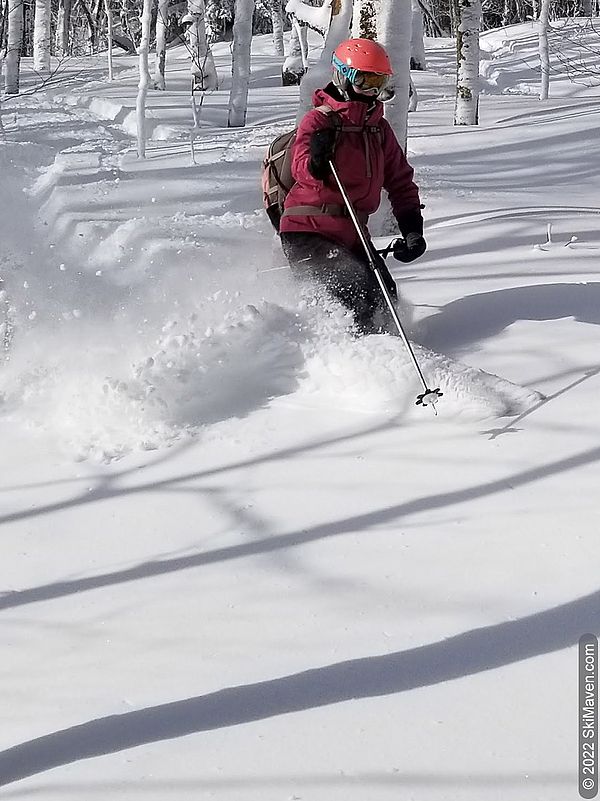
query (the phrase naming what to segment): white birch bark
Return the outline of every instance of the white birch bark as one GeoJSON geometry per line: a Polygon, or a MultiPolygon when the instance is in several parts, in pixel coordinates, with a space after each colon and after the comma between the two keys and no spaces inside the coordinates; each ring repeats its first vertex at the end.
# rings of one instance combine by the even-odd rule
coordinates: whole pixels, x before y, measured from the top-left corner
{"type": "Polygon", "coordinates": [[[300,86],[300,100],[297,117],[298,122],[302,117],[312,106],[312,95],[316,89],[325,85],[331,80],[332,70],[331,60],[333,52],[341,42],[349,37],[353,5],[352,0],[326,0],[322,7],[315,8],[304,5],[300,0],[290,0],[286,7],[287,13],[292,13],[296,18],[305,22],[313,29],[323,33],[325,39],[320,57],[316,64],[305,74],[300,86]],[[313,14],[318,11],[319,15],[313,14]]]}
{"type": "Polygon", "coordinates": [[[417,110],[418,104],[418,93],[414,84],[411,77],[409,84],[409,93],[408,112],[411,113],[417,110]]]}
{"type": "Polygon", "coordinates": [[[166,90],[165,72],[166,52],[166,36],[168,17],[169,0],[158,0],[157,16],[156,23],[156,49],[155,58],[154,89],[166,90]]]}
{"type": "Polygon", "coordinates": [[[549,20],[550,0],[541,0],[540,13],[538,25],[539,26],[538,35],[538,46],[540,61],[541,80],[540,87],[540,99],[544,100],[548,99],[549,91],[549,84],[550,68],[549,55],[548,36],[549,20]]]}
{"type": "Polygon", "coordinates": [[[385,117],[392,127],[401,146],[406,150],[408,117],[410,74],[411,31],[412,11],[411,0],[395,0],[395,2],[387,2],[382,4],[378,17],[378,41],[386,48],[394,70],[393,85],[395,92],[393,99],[385,103],[385,117]]]}
{"type": "Polygon", "coordinates": [[[108,80],[112,83],[114,77],[113,72],[113,26],[112,11],[110,5],[110,0],[104,0],[104,5],[107,23],[107,52],[108,74],[108,80]]]}
{"type": "Polygon", "coordinates": [[[5,63],[5,92],[8,94],[18,94],[19,88],[21,45],[23,36],[24,10],[23,0],[8,0],[8,18],[7,47],[5,63]]]}
{"type": "Polygon", "coordinates": [[[479,89],[479,31],[481,15],[481,5],[480,0],[457,0],[455,5],[457,25],[457,69],[456,94],[454,120],[454,125],[478,125],[479,89]]]}
{"type": "Polygon", "coordinates": [[[252,19],[255,4],[254,0],[235,0],[235,15],[233,29],[232,64],[232,83],[229,100],[228,119],[228,127],[243,127],[246,121],[248,89],[251,69],[250,63],[251,59],[252,19]]]}
{"type": "MultiPolygon", "coordinates": [[[[412,13],[411,0],[394,0],[394,2],[382,2],[378,10],[377,22],[378,40],[386,49],[390,58],[394,72],[390,85],[394,92],[393,98],[385,102],[384,109],[385,116],[392,128],[402,148],[406,152],[410,79],[411,25],[412,13]]],[[[374,234],[387,235],[397,233],[397,226],[388,197],[384,195],[378,211],[371,221],[369,227],[374,234]]]]}
{"type": "Polygon", "coordinates": [[[71,9],[72,4],[71,0],[59,0],[56,33],[56,49],[58,54],[62,56],[67,55],[69,50],[69,36],[71,9]]]}
{"type": "Polygon", "coordinates": [[[151,21],[152,0],[143,0],[141,19],[141,38],[138,50],[139,58],[139,76],[138,91],[136,101],[136,110],[138,157],[142,160],[146,155],[146,120],[145,116],[146,106],[146,99],[151,79],[149,74],[148,59],[151,21]]]}
{"type": "Polygon", "coordinates": [[[352,38],[362,38],[377,39],[377,27],[376,23],[377,17],[377,9],[380,3],[375,0],[355,0],[353,10],[351,33],[352,38]]]}
{"type": "Polygon", "coordinates": [[[188,0],[188,13],[184,19],[189,25],[187,33],[192,62],[191,67],[192,79],[194,88],[202,91],[218,89],[218,78],[212,53],[207,40],[205,18],[205,5],[204,0],[188,0]]]}
{"type": "Polygon", "coordinates": [[[308,27],[300,24],[298,20],[294,18],[293,23],[293,28],[295,29],[300,50],[300,54],[302,66],[302,74],[306,73],[309,67],[308,42],[308,27]]]}
{"type": "Polygon", "coordinates": [[[271,0],[271,17],[273,29],[273,39],[274,51],[277,56],[284,56],[284,36],[283,13],[282,0],[271,0]]]}
{"type": "Polygon", "coordinates": [[[417,70],[426,70],[426,60],[424,42],[424,31],[422,10],[418,0],[412,0],[412,14],[411,37],[411,68],[417,70]]]}
{"type": "Polygon", "coordinates": [[[34,70],[39,73],[46,74],[50,72],[50,0],[36,0],[35,6],[33,56],[34,70]]]}
{"type": "MultiPolygon", "coordinates": [[[[296,25],[292,25],[288,41],[288,49],[282,70],[282,85],[295,85],[300,83],[301,76],[305,73],[302,56],[303,46],[300,38],[299,29],[296,25]]],[[[300,32],[306,33],[306,28],[300,28],[300,32]]]]}

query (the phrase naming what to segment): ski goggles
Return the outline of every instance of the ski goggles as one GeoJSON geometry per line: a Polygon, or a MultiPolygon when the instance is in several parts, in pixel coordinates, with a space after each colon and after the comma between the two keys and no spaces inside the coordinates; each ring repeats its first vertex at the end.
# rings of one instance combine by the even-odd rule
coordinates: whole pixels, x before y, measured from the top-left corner
{"type": "Polygon", "coordinates": [[[381,91],[385,88],[389,81],[390,76],[380,73],[359,70],[344,63],[334,54],[332,60],[333,66],[355,87],[362,92],[377,93],[381,91]]]}
{"type": "Polygon", "coordinates": [[[384,74],[371,72],[358,71],[355,80],[352,82],[353,86],[362,91],[380,91],[386,87],[389,81],[389,76],[384,74]]]}

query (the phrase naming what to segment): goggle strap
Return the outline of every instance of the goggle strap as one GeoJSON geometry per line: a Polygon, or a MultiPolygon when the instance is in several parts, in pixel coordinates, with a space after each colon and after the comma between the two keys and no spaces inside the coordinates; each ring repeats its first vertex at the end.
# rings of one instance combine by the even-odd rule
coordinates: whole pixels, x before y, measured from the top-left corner
{"type": "Polygon", "coordinates": [[[359,71],[357,68],[351,67],[340,60],[334,53],[332,59],[332,63],[340,73],[350,81],[350,83],[354,83],[356,79],[357,75],[359,71]]]}

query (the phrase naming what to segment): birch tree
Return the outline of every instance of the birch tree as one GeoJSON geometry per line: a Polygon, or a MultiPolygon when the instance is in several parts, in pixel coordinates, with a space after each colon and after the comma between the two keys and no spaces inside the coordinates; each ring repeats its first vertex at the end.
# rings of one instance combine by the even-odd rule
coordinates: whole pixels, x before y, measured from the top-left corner
{"type": "Polygon", "coordinates": [[[218,85],[218,78],[212,53],[208,44],[206,32],[205,5],[204,0],[188,0],[188,13],[182,18],[182,22],[187,26],[187,38],[191,59],[191,66],[192,80],[194,89],[202,91],[216,89],[218,85]]]}
{"type": "Polygon", "coordinates": [[[67,55],[69,51],[69,39],[70,21],[72,4],[72,0],[59,0],[56,30],[56,47],[57,53],[61,56],[67,55]]]}
{"type": "Polygon", "coordinates": [[[541,80],[540,87],[540,100],[548,100],[549,88],[550,65],[549,58],[548,33],[549,21],[550,0],[541,0],[540,13],[538,24],[539,27],[538,34],[539,39],[538,46],[540,61],[541,80]]]}
{"type": "Polygon", "coordinates": [[[411,46],[410,57],[410,68],[416,70],[426,70],[426,60],[424,42],[424,34],[423,15],[421,7],[418,0],[412,0],[411,46]]]}
{"type": "Polygon", "coordinates": [[[378,41],[386,48],[394,70],[393,82],[394,96],[391,100],[385,103],[385,117],[392,127],[401,146],[406,150],[410,83],[410,63],[412,16],[412,9],[411,0],[395,0],[395,2],[382,3],[377,19],[378,41]]]}
{"type": "Polygon", "coordinates": [[[304,62],[304,54],[306,53],[308,45],[307,40],[307,27],[293,24],[291,29],[288,41],[288,51],[282,69],[282,85],[295,85],[300,83],[301,78],[306,70],[304,62]]]}
{"type": "Polygon", "coordinates": [[[50,0],[36,0],[35,5],[34,33],[33,50],[33,64],[35,72],[48,74],[50,71],[50,17],[51,13],[50,0]]]}
{"type": "Polygon", "coordinates": [[[156,48],[155,61],[154,84],[154,89],[166,90],[165,72],[166,52],[166,35],[167,29],[169,0],[158,0],[157,16],[156,23],[156,48]]]}
{"type": "Polygon", "coordinates": [[[481,15],[481,5],[480,0],[453,0],[456,29],[457,73],[454,125],[478,125],[479,89],[479,31],[481,15]]]}
{"type": "Polygon", "coordinates": [[[300,100],[297,118],[298,122],[305,112],[312,107],[312,96],[315,89],[325,85],[330,81],[332,70],[331,61],[333,52],[341,42],[348,38],[352,19],[353,0],[326,0],[321,7],[308,6],[301,0],[289,0],[286,6],[286,11],[296,19],[305,23],[309,27],[324,36],[325,41],[319,60],[303,78],[300,88],[300,100]]]}
{"type": "Polygon", "coordinates": [[[252,30],[252,19],[256,0],[236,0],[233,33],[232,62],[232,83],[229,100],[228,121],[228,127],[243,127],[246,121],[248,89],[250,76],[250,65],[252,30]]]}
{"type": "Polygon", "coordinates": [[[110,5],[110,0],[104,0],[104,6],[107,23],[107,51],[108,73],[108,79],[111,83],[113,80],[113,24],[112,11],[110,5]]]}
{"type": "Polygon", "coordinates": [[[273,31],[273,37],[274,51],[277,56],[284,56],[283,13],[282,0],[271,0],[270,8],[273,31]]]}
{"type": "Polygon", "coordinates": [[[8,17],[7,46],[5,62],[5,92],[8,94],[18,94],[19,90],[21,47],[23,37],[24,9],[23,0],[8,0],[8,17]]]}
{"type": "Polygon", "coordinates": [[[151,21],[152,0],[143,0],[141,20],[141,37],[138,49],[139,59],[139,75],[138,92],[136,100],[137,139],[138,149],[138,157],[142,159],[146,157],[146,124],[145,115],[147,94],[151,79],[149,74],[148,59],[151,21]]]}
{"type": "Polygon", "coordinates": [[[376,23],[379,3],[380,5],[380,0],[355,0],[353,9],[353,13],[351,33],[352,38],[360,38],[377,39],[377,28],[376,23]]]}

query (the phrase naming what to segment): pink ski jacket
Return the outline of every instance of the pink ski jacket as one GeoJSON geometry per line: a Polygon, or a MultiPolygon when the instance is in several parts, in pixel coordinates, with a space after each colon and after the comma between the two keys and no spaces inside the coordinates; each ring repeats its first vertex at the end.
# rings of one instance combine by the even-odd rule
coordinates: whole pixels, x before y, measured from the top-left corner
{"type": "Polygon", "coordinates": [[[379,100],[371,111],[368,105],[359,101],[338,101],[319,88],[313,95],[314,108],[303,117],[298,128],[292,156],[292,175],[296,182],[286,197],[280,232],[318,233],[351,249],[358,247],[359,240],[351,220],[345,212],[342,198],[332,175],[323,182],[313,177],[309,171],[311,135],[317,130],[334,125],[333,115],[317,109],[324,104],[334,111],[343,126],[359,130],[342,130],[336,142],[334,160],[340,178],[362,222],[366,224],[369,215],[376,211],[380,203],[382,188],[388,192],[394,215],[398,218],[407,212],[420,211],[419,191],[413,180],[413,169],[408,162],[389,123],[383,118],[383,105],[379,100]]]}

